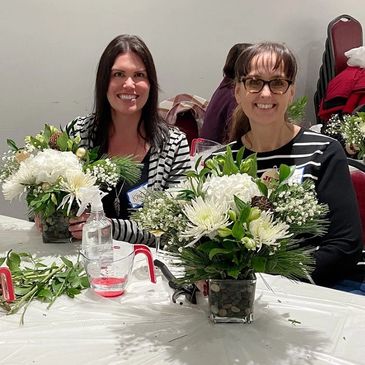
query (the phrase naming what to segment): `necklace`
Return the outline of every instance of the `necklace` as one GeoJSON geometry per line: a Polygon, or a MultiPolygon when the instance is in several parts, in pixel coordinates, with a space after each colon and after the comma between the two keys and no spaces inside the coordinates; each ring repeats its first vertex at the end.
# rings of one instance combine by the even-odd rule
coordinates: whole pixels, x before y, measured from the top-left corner
{"type": "Polygon", "coordinates": [[[123,181],[119,190],[119,192],[117,192],[117,190],[116,185],[114,188],[116,197],[115,197],[113,205],[116,213],[118,219],[119,218],[120,212],[120,202],[119,197],[124,186],[125,181],[123,181]]]}

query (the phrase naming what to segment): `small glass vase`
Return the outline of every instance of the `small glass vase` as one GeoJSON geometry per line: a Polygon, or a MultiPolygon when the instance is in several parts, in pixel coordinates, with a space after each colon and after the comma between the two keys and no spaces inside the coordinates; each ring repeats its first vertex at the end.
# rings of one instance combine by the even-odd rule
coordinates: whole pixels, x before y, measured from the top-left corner
{"type": "Polygon", "coordinates": [[[256,281],[256,277],[254,276],[250,279],[243,280],[225,279],[209,279],[209,295],[210,319],[215,323],[251,323],[253,320],[253,309],[255,297],[256,281]]]}
{"type": "Polygon", "coordinates": [[[41,217],[42,229],[42,238],[44,243],[70,243],[72,236],[69,230],[69,217],[65,216],[61,211],[57,211],[47,218],[41,217]]]}

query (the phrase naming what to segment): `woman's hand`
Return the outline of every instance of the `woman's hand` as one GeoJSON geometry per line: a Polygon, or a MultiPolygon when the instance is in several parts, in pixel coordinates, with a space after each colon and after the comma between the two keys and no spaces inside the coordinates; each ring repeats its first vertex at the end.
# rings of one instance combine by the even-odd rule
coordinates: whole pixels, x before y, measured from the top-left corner
{"type": "Polygon", "coordinates": [[[205,280],[201,280],[195,283],[195,284],[199,290],[202,294],[204,296],[208,296],[209,289],[208,285],[208,281],[205,280]]]}
{"type": "Polygon", "coordinates": [[[88,218],[90,213],[86,212],[81,215],[82,216],[71,218],[70,217],[69,224],[69,231],[71,232],[72,236],[78,240],[81,240],[82,238],[82,231],[84,224],[85,226],[86,221],[88,218]]]}
{"type": "Polygon", "coordinates": [[[38,232],[42,233],[43,231],[43,226],[41,220],[41,218],[39,214],[35,214],[34,219],[35,225],[38,232]]]}

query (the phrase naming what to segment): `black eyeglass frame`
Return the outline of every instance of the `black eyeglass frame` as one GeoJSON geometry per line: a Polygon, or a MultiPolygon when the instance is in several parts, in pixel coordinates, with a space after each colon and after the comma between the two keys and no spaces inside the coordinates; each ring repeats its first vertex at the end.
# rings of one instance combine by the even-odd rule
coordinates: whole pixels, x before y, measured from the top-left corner
{"type": "Polygon", "coordinates": [[[278,95],[282,95],[286,93],[291,85],[293,84],[293,81],[291,80],[286,79],[282,78],[278,78],[270,80],[265,80],[258,78],[250,77],[246,77],[242,76],[239,80],[244,86],[247,91],[251,93],[258,93],[262,91],[266,84],[269,88],[271,93],[278,95]],[[289,84],[288,85],[285,91],[279,92],[273,91],[271,87],[271,83],[278,80],[281,80],[286,82],[289,84]],[[246,81],[249,80],[253,80],[260,81],[263,83],[261,88],[257,91],[250,91],[246,86],[246,81]]]}

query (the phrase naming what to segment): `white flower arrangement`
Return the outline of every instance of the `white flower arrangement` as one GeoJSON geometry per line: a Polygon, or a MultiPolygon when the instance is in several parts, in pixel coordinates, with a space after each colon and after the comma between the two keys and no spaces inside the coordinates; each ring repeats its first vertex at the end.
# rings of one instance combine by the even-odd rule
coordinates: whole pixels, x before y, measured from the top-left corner
{"type": "Polygon", "coordinates": [[[158,228],[164,232],[165,242],[169,243],[165,248],[176,253],[181,260],[186,272],[184,281],[193,282],[203,279],[243,279],[251,277],[254,272],[263,272],[283,275],[293,279],[305,277],[310,273],[314,260],[306,250],[298,246],[302,233],[317,236],[325,235],[327,222],[325,216],[328,211],[327,206],[318,203],[313,183],[307,180],[302,184],[288,182],[295,169],[281,164],[278,173],[278,180],[270,182],[269,187],[257,177],[257,164],[255,154],[243,159],[244,149],[239,150],[235,162],[229,145],[225,154],[213,157],[205,162],[205,169],[188,172],[186,181],[171,191],[147,193],[144,206],[132,216],[145,229],[158,228]]]}
{"type": "Polygon", "coordinates": [[[332,135],[335,137],[340,137],[345,143],[346,151],[351,155],[357,156],[359,160],[365,158],[365,112],[360,112],[354,115],[344,115],[340,117],[338,114],[333,115],[326,124],[325,133],[332,135]]]}
{"type": "Polygon", "coordinates": [[[69,216],[74,203],[80,203],[79,193],[81,188],[88,188],[95,185],[106,190],[111,189],[121,178],[133,183],[138,178],[140,173],[138,165],[129,157],[117,158],[111,158],[104,156],[98,158],[98,149],[88,150],[79,146],[81,137],[70,137],[66,131],[61,131],[53,126],[45,125],[45,129],[34,137],[26,136],[24,147],[18,148],[13,140],[7,140],[11,150],[5,153],[2,159],[3,164],[0,170],[0,181],[5,199],[10,200],[25,194],[28,205],[32,213],[40,214],[43,218],[47,218],[58,210],[69,216]]]}

